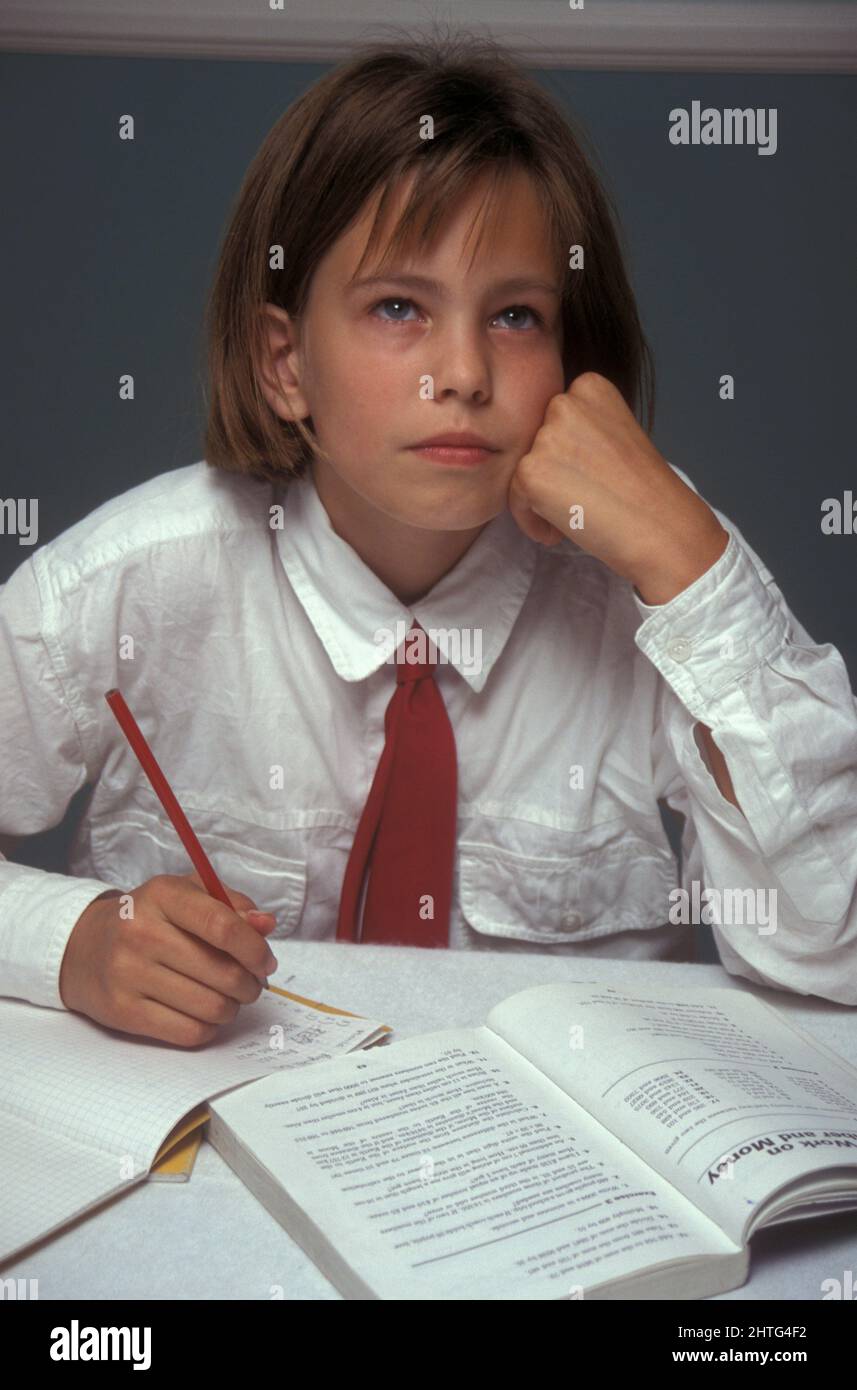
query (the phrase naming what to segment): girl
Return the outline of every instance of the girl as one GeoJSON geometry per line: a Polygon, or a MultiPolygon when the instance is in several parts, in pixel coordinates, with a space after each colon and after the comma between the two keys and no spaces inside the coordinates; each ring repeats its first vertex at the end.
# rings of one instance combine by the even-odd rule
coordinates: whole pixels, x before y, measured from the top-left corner
{"type": "Polygon", "coordinates": [[[711,923],[724,967],[754,982],[857,1004],[856,706],[839,652],[813,643],[742,536],[653,445],[651,366],[608,205],[579,138],[542,90],[495,46],[467,39],[370,49],[323,77],[273,127],[248,172],[221,252],[209,312],[211,398],[205,461],[158,476],[107,503],[21,564],[0,597],[4,785],[0,832],[14,839],[57,823],[80,786],[95,786],[63,875],[0,863],[0,989],[37,1003],[78,1010],[109,1026],[192,1047],[257,996],[275,961],[264,934],[287,935],[429,946],[688,958],[697,926],[711,923]],[[234,912],[208,898],[103,698],[112,685],[123,690],[215,868],[230,885],[234,912]],[[659,810],[662,801],[685,816],[680,883],[659,810]],[[646,396],[646,429],[634,414],[646,396]]]}

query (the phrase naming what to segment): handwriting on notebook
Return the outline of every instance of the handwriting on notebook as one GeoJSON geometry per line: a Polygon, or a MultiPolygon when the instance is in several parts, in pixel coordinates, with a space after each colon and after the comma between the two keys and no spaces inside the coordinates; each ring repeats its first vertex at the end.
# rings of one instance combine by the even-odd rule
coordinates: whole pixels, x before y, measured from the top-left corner
{"type": "Polygon", "coordinates": [[[272,995],[259,1000],[255,1010],[246,1012],[240,1035],[236,1035],[233,1045],[236,1057],[242,1060],[254,1059],[265,1062],[268,1068],[281,1060],[283,1065],[293,1066],[328,1058],[350,1049],[366,1032],[364,1021],[353,1017],[317,1012],[281,996],[272,995]]]}

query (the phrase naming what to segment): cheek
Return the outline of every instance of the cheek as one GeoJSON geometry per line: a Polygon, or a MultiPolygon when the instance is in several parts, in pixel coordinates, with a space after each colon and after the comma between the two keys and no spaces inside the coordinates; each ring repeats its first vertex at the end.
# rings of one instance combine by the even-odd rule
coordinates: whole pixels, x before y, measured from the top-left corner
{"type": "Polygon", "coordinates": [[[386,340],[380,330],[352,334],[350,341],[343,335],[342,345],[335,345],[333,353],[335,375],[344,390],[350,392],[355,399],[372,402],[382,393],[401,400],[403,391],[412,389],[415,377],[414,356],[403,350],[403,344],[390,338],[386,340]]]}
{"type": "Polygon", "coordinates": [[[370,355],[345,350],[334,341],[326,353],[315,358],[308,393],[313,415],[318,428],[340,444],[358,432],[362,434],[378,420],[389,419],[388,377],[380,374],[370,355]]]}
{"type": "Polygon", "coordinates": [[[542,422],[550,398],[564,391],[564,378],[561,359],[557,353],[546,353],[535,359],[518,363],[506,374],[502,386],[504,404],[509,405],[522,434],[533,435],[542,422]]]}

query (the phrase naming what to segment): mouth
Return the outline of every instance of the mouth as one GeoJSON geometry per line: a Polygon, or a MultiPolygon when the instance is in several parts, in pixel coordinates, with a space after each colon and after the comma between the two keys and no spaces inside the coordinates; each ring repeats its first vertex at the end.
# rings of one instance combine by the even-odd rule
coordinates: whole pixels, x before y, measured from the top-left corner
{"type": "Polygon", "coordinates": [[[409,447],[421,456],[439,464],[466,466],[478,465],[500,451],[481,436],[468,432],[459,432],[440,435],[429,438],[409,447]]]}

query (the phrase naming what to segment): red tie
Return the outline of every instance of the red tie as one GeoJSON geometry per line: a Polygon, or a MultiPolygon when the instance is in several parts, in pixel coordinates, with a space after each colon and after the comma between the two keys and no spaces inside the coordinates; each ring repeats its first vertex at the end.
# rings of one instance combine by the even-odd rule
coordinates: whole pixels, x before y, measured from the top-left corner
{"type": "Polygon", "coordinates": [[[395,690],[385,713],[385,743],[355,836],[343,882],[336,935],[338,940],[437,947],[448,947],[457,811],[457,761],[454,735],[441,694],[434,679],[434,662],[414,660],[428,641],[416,620],[403,644],[413,659],[397,653],[395,690]],[[359,907],[365,872],[369,872],[361,928],[359,907]]]}

